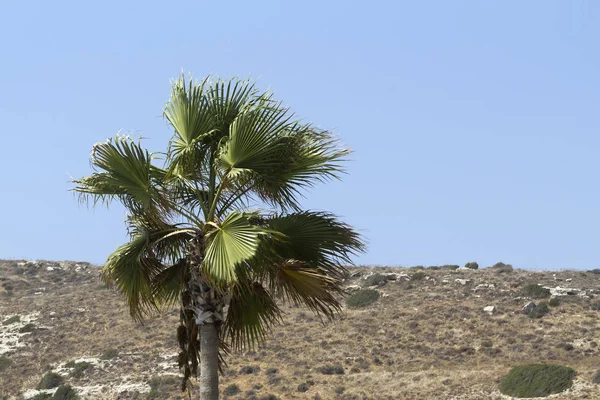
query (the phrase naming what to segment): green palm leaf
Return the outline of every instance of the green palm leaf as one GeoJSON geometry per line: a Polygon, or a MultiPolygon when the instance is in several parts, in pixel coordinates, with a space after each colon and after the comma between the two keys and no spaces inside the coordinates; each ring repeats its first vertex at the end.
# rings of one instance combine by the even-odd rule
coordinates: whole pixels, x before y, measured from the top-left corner
{"type": "Polygon", "coordinates": [[[95,201],[106,201],[117,197],[129,210],[146,211],[153,207],[165,208],[165,200],[161,193],[161,185],[160,180],[165,172],[151,164],[152,157],[150,153],[128,137],[118,135],[114,138],[102,143],[97,143],[94,147],[91,157],[92,166],[98,171],[87,177],[73,181],[77,185],[73,190],[80,193],[86,198],[91,195],[95,201]]]}
{"type": "Polygon", "coordinates": [[[220,225],[212,224],[215,229],[207,235],[208,244],[202,266],[208,274],[219,282],[228,283],[235,281],[236,279],[235,269],[237,264],[254,256],[259,244],[259,236],[261,232],[259,228],[249,223],[246,213],[233,212],[227,216],[220,225]]]}
{"type": "Polygon", "coordinates": [[[281,322],[281,311],[269,292],[258,282],[254,282],[249,284],[238,285],[233,289],[226,320],[223,327],[226,338],[230,341],[234,349],[239,350],[245,347],[252,348],[257,344],[261,343],[274,324],[281,322]]]}

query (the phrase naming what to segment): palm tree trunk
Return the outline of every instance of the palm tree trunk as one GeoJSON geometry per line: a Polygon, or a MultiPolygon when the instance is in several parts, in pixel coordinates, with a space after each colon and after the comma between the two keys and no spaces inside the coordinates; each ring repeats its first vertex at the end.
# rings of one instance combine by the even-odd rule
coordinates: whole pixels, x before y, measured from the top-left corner
{"type": "Polygon", "coordinates": [[[218,367],[219,359],[218,355],[219,347],[219,340],[217,328],[214,323],[205,323],[200,326],[200,399],[205,400],[218,400],[219,395],[218,384],[218,367]]]}

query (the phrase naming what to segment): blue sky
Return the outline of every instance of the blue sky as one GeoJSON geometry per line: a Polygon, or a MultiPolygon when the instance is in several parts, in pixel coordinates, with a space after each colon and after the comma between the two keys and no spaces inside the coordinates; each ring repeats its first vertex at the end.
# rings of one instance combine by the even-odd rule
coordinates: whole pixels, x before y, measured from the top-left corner
{"type": "Polygon", "coordinates": [[[600,96],[600,4],[593,1],[438,1],[370,1],[355,5],[340,1],[175,2],[70,2],[22,1],[3,4],[0,19],[3,55],[0,65],[1,209],[0,258],[87,260],[99,264],[126,238],[122,208],[88,210],[70,191],[69,175],[79,177],[91,173],[88,157],[93,144],[114,135],[119,129],[142,133],[150,150],[164,150],[171,133],[160,114],[169,94],[169,81],[184,69],[199,77],[206,75],[254,77],[306,120],[335,131],[355,152],[343,182],[323,185],[308,193],[304,204],[307,208],[333,211],[358,228],[369,240],[369,251],[355,260],[360,264],[401,265],[463,263],[474,260],[484,267],[501,260],[521,268],[600,268],[599,112],[600,96]]]}

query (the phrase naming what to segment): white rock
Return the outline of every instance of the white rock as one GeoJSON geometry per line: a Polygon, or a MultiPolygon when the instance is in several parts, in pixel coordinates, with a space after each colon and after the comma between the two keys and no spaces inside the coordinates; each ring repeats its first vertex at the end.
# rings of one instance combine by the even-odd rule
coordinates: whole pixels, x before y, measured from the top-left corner
{"type": "Polygon", "coordinates": [[[522,308],[521,312],[527,314],[532,310],[538,306],[532,301],[530,301],[522,308]]]}
{"type": "Polygon", "coordinates": [[[456,280],[455,278],[455,282],[457,282],[461,284],[461,285],[465,285],[471,281],[470,279],[461,279],[457,278],[456,280]]]}
{"type": "Polygon", "coordinates": [[[49,266],[49,267],[46,268],[47,271],[53,271],[54,269],[54,268],[49,266]]]}
{"type": "Polygon", "coordinates": [[[572,280],[572,278],[568,278],[564,281],[569,282],[573,281],[572,280]]]}
{"type": "Polygon", "coordinates": [[[358,285],[350,285],[346,287],[346,290],[352,291],[356,291],[361,289],[362,288],[358,285]]]}
{"type": "Polygon", "coordinates": [[[483,308],[483,311],[489,314],[492,314],[496,311],[496,307],[494,306],[487,306],[483,308]]]}

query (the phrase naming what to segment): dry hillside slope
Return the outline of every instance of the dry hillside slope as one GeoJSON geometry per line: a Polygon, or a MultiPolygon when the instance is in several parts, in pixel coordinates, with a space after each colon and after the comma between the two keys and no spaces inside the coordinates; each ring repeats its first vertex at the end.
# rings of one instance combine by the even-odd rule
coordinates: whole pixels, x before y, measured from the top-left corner
{"type": "MultiPolygon", "coordinates": [[[[504,399],[497,389],[498,380],[514,365],[532,362],[559,363],[573,368],[578,372],[573,388],[552,399],[600,399],[600,385],[592,384],[591,377],[600,366],[600,312],[592,308],[600,292],[600,274],[576,271],[540,272],[517,270],[502,273],[488,268],[477,270],[374,268],[352,268],[347,283],[350,292],[371,282],[364,278],[375,272],[387,275],[388,280],[372,287],[381,293],[377,302],[363,308],[349,308],[335,321],[323,324],[306,310],[286,306],[284,323],[273,332],[264,348],[229,357],[225,375],[220,379],[224,399],[504,399]],[[520,311],[531,299],[521,290],[528,283],[572,289],[555,292],[561,303],[541,318],[531,318],[520,311]],[[483,311],[487,306],[495,306],[492,312],[483,311]]],[[[44,374],[53,370],[84,399],[149,399],[186,398],[178,389],[175,330],[179,313],[171,311],[139,325],[130,320],[126,306],[117,293],[104,287],[98,278],[98,268],[86,263],[0,260],[0,399],[41,399],[49,396],[57,389],[35,390],[44,374]]]]}

